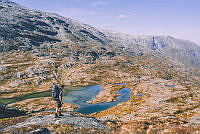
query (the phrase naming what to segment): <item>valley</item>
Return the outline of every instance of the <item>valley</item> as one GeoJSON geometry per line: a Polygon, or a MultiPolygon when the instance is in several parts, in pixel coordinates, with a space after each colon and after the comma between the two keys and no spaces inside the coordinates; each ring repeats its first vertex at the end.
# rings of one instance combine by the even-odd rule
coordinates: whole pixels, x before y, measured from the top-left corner
{"type": "Polygon", "coordinates": [[[200,128],[200,47],[193,42],[179,39],[169,36],[135,36],[103,30],[99,30],[86,24],[54,14],[26,8],[16,3],[5,1],[0,1],[0,43],[0,113],[4,118],[0,119],[0,133],[25,133],[33,131],[37,128],[45,128],[52,133],[118,133],[122,134],[127,133],[200,133],[200,128]],[[67,100],[63,105],[63,108],[65,116],[61,119],[53,119],[54,105],[51,95],[51,86],[55,81],[65,85],[66,95],[83,87],[88,87],[93,86],[95,94],[91,95],[92,99],[81,102],[88,105],[112,104],[116,102],[120,96],[119,92],[124,89],[129,89],[129,94],[128,98],[108,108],[96,112],[92,112],[87,115],[76,111],[79,106],[67,100]],[[22,111],[24,114],[11,116],[5,114],[8,109],[22,111]],[[96,84],[102,90],[97,93],[96,84]],[[6,108],[3,103],[8,104],[6,108]],[[43,121],[39,122],[41,117],[43,121]]]}

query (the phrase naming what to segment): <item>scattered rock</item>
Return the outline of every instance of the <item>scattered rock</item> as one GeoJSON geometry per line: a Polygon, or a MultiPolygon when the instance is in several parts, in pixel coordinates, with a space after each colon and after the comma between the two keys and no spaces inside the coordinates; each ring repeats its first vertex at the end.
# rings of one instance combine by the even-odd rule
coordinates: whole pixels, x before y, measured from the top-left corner
{"type": "Polygon", "coordinates": [[[50,131],[46,128],[41,128],[36,130],[35,130],[28,133],[29,134],[50,134],[50,131]]]}
{"type": "Polygon", "coordinates": [[[70,62],[69,63],[61,65],[61,68],[65,68],[64,69],[73,67],[75,64],[76,63],[70,62]]]}
{"type": "Polygon", "coordinates": [[[190,122],[194,124],[200,124],[200,116],[196,116],[198,117],[194,117],[190,119],[190,122]]]}
{"type": "Polygon", "coordinates": [[[24,80],[12,80],[8,86],[13,87],[17,87],[26,83],[26,81],[24,80]]]}
{"type": "Polygon", "coordinates": [[[41,116],[36,116],[28,118],[25,122],[19,123],[15,125],[5,128],[5,130],[11,129],[13,128],[17,128],[26,127],[30,125],[37,125],[42,126],[52,124],[50,125],[57,124],[67,124],[79,127],[87,128],[91,128],[106,129],[106,127],[102,124],[97,119],[89,117],[86,117],[74,116],[68,113],[62,113],[65,115],[61,118],[55,118],[55,115],[53,114],[41,116]]]}
{"type": "Polygon", "coordinates": [[[0,71],[6,71],[7,69],[8,68],[4,66],[0,66],[0,71]]]}
{"type": "Polygon", "coordinates": [[[18,72],[16,75],[17,78],[20,79],[24,77],[25,75],[25,73],[23,72],[18,72]]]}
{"type": "Polygon", "coordinates": [[[111,116],[106,116],[98,118],[96,119],[98,119],[105,122],[106,121],[115,120],[119,120],[119,118],[118,117],[114,115],[109,115],[111,116]]]}

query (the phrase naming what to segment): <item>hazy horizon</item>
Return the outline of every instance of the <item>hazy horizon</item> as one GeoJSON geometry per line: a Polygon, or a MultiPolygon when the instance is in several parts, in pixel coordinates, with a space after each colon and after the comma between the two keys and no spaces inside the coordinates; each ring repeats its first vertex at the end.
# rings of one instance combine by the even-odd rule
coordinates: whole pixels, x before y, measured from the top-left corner
{"type": "Polygon", "coordinates": [[[101,29],[110,30],[123,33],[134,35],[169,35],[178,38],[192,41],[200,45],[200,37],[199,39],[200,31],[200,17],[198,17],[200,13],[200,0],[161,0],[123,0],[125,1],[117,0],[59,0],[50,2],[47,0],[39,1],[41,0],[11,0],[22,5],[26,7],[36,9],[47,12],[56,13],[62,16],[74,19],[101,29]]]}

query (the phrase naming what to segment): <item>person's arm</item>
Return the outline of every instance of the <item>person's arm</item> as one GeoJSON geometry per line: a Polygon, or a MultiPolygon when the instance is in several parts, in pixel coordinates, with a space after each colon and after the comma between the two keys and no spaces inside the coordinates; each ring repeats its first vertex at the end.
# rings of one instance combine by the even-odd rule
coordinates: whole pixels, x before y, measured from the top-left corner
{"type": "Polygon", "coordinates": [[[62,95],[63,91],[61,90],[59,95],[59,99],[62,103],[63,99],[62,101],[62,95]]]}

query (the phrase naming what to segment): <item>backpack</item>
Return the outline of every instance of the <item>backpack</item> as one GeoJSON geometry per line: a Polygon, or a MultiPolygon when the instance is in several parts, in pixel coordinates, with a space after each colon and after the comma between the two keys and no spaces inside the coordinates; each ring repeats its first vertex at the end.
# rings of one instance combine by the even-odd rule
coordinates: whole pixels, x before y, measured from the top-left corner
{"type": "Polygon", "coordinates": [[[59,89],[57,85],[53,85],[52,88],[52,96],[54,100],[59,98],[59,89]]]}

